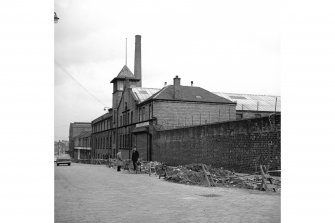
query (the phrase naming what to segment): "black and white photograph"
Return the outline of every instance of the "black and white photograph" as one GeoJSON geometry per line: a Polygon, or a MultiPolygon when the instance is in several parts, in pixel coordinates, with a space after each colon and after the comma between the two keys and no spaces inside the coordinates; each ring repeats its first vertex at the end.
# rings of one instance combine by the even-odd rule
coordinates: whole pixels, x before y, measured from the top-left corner
{"type": "Polygon", "coordinates": [[[218,0],[42,0],[20,1],[4,1],[0,8],[0,79],[1,101],[0,222],[111,223],[143,222],[210,223],[222,222],[235,223],[334,222],[334,183],[335,155],[333,110],[335,78],[335,20],[334,7],[325,0],[318,1],[218,0]]]}
{"type": "Polygon", "coordinates": [[[280,222],[281,185],[281,106],[279,66],[280,46],[279,13],[278,3],[265,1],[209,1],[130,1],[55,0],[54,24],[55,36],[55,77],[55,143],[55,183],[55,222],[280,222]]]}

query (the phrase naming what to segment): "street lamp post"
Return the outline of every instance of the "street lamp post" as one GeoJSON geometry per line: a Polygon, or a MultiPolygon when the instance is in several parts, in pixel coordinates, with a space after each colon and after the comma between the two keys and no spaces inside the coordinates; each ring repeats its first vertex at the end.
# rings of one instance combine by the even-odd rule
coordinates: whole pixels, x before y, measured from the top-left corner
{"type": "Polygon", "coordinates": [[[58,18],[56,12],[54,12],[54,23],[58,23],[59,17],[58,18]]]}

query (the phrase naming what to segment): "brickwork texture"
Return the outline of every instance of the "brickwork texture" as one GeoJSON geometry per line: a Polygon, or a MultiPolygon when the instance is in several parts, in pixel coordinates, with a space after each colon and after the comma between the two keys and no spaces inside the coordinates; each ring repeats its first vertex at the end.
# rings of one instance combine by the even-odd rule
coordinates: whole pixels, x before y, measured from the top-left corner
{"type": "Polygon", "coordinates": [[[280,127],[280,115],[275,116],[233,121],[168,130],[162,130],[156,131],[153,135],[153,142],[152,159],[157,161],[164,162],[170,165],[174,165],[194,163],[203,163],[239,172],[251,173],[259,171],[259,165],[269,165],[271,170],[277,170],[281,168],[280,127]]]}

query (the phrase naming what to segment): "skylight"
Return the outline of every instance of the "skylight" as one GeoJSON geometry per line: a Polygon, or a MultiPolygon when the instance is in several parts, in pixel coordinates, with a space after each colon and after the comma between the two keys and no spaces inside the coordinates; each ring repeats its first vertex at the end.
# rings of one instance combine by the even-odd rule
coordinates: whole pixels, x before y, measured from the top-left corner
{"type": "Polygon", "coordinates": [[[228,96],[232,99],[248,99],[242,96],[228,96]]]}

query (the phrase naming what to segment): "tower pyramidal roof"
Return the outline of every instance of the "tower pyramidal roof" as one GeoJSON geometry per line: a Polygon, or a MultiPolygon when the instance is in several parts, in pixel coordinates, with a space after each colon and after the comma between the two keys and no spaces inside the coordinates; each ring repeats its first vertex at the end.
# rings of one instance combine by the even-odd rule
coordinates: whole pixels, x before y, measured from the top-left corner
{"type": "Polygon", "coordinates": [[[123,67],[117,76],[119,78],[135,78],[134,74],[133,74],[127,66],[128,65],[124,65],[123,67]]]}
{"type": "Polygon", "coordinates": [[[119,73],[111,82],[111,83],[115,83],[113,82],[118,79],[120,80],[120,79],[124,80],[125,79],[134,80],[138,80],[140,79],[136,78],[129,68],[128,69],[127,65],[124,65],[120,72],[119,73]]]}

